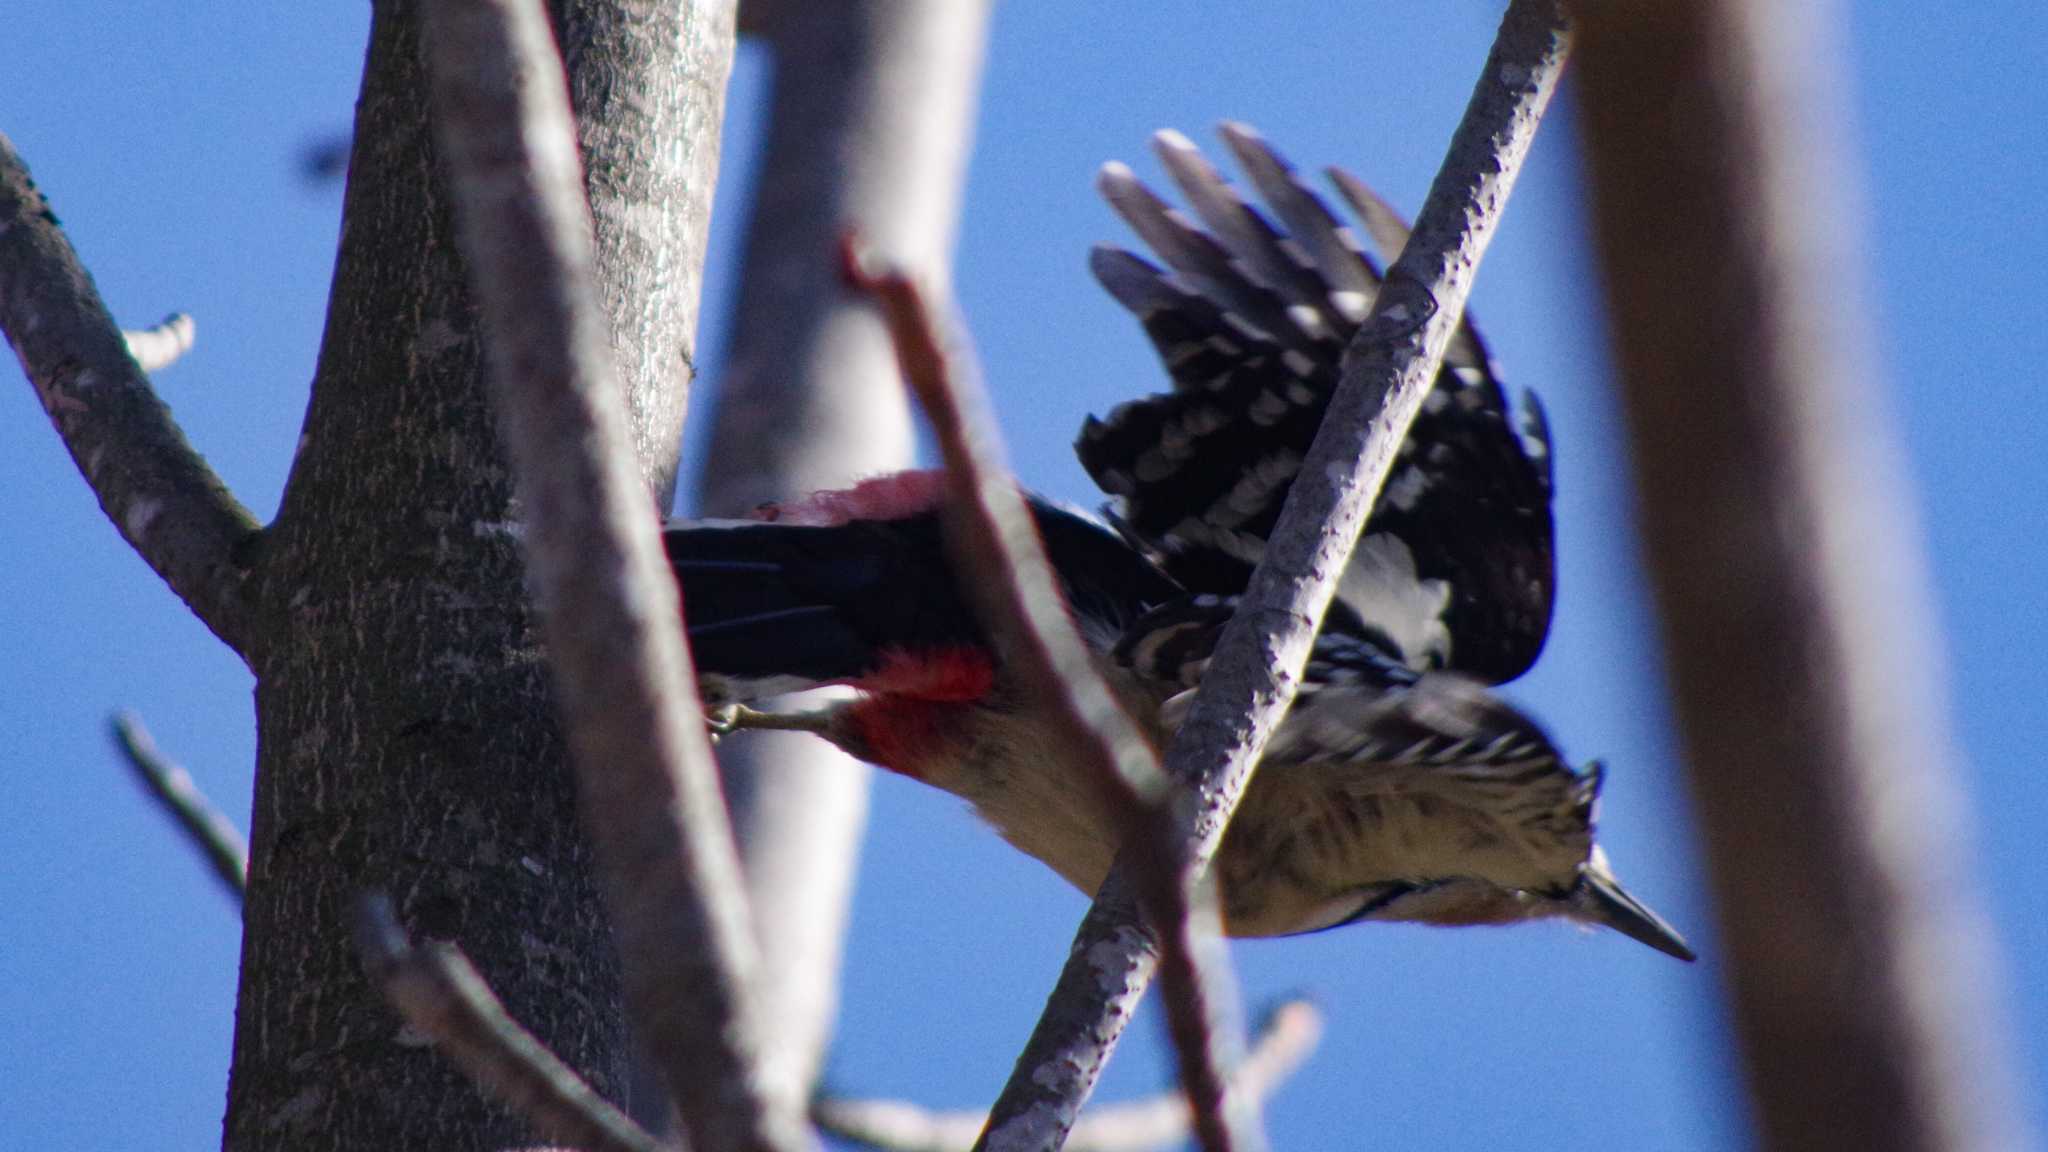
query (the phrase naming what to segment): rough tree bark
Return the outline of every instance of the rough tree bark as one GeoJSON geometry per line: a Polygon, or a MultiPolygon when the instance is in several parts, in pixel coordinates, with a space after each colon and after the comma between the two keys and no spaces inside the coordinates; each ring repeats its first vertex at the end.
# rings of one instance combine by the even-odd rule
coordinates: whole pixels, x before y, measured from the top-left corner
{"type": "MultiPolygon", "coordinates": [[[[397,1025],[347,947],[350,905],[363,888],[388,889],[415,932],[459,941],[519,1020],[606,1093],[624,1088],[619,984],[522,585],[509,478],[482,390],[480,348],[425,113],[414,1],[390,0],[375,7],[329,318],[300,447],[277,518],[255,551],[258,762],[242,978],[226,1129],[227,1148],[494,1147],[525,1139],[524,1124],[490,1104],[438,1053],[398,1042],[397,1025]]],[[[698,274],[733,32],[730,4],[584,0],[558,10],[578,110],[601,109],[604,123],[582,133],[600,243],[600,270],[647,477],[660,489],[673,471],[673,437],[685,390],[698,274]]]]}

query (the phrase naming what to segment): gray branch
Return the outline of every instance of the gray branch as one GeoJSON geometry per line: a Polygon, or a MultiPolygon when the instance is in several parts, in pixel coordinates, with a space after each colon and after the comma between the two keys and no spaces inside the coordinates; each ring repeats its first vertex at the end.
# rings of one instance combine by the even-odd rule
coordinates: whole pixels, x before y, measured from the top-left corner
{"type": "Polygon", "coordinates": [[[1048,754],[1060,762],[1081,765],[1100,792],[1096,801],[1118,817],[1148,921],[1161,943],[1162,967],[1169,975],[1167,1010],[1197,1137],[1208,1152],[1264,1147],[1256,1109],[1230,1090],[1226,1075],[1243,1046],[1235,1011],[1235,985],[1213,900],[1197,900],[1192,868],[1184,866],[1180,837],[1168,819],[1170,788],[1150,744],[1115,699],[1074,626],[1020,490],[1005,465],[984,397],[965,356],[916,286],[899,271],[867,269],[856,244],[849,242],[849,276],[880,303],[908,379],[926,413],[946,466],[945,536],[950,559],[983,625],[993,637],[1027,710],[1047,720],[1048,754]]]}
{"type": "MultiPolygon", "coordinates": [[[[964,1152],[987,1124],[986,1112],[933,1112],[903,1101],[826,1097],[813,1104],[812,1115],[819,1127],[837,1137],[889,1152],[964,1152]]],[[[1192,1119],[1185,1095],[1174,1091],[1135,1101],[1100,1106],[1084,1113],[1066,1138],[1064,1152],[1144,1152],[1176,1146],[1190,1138],[1192,1119]]],[[[1323,1026],[1321,1015],[1309,1001],[1283,1003],[1263,1024],[1248,1054],[1232,1074],[1232,1089],[1252,1102],[1263,1102],[1310,1057],[1320,1040],[1323,1026]]]]}
{"type": "MultiPolygon", "coordinates": [[[[1200,864],[1212,855],[1261,750],[1292,699],[1311,641],[1361,528],[1456,329],[1466,296],[1565,60],[1569,32],[1555,0],[1513,0],[1406,249],[1391,268],[1372,312],[1347,352],[1342,380],[1239,610],[1222,637],[1198,698],[1168,752],[1168,769],[1185,784],[1175,816],[1200,864]]],[[[1132,862],[1124,853],[1082,925],[1045,1013],[993,1111],[979,1149],[1056,1149],[1084,1103],[1152,973],[1148,941],[1136,928],[1132,862]]]]}
{"type": "Polygon", "coordinates": [[[566,90],[539,0],[441,0],[427,7],[424,41],[434,114],[458,210],[458,235],[485,325],[491,383],[524,510],[528,561],[572,749],[582,813],[598,852],[633,1018],[673,1092],[693,1149],[800,1149],[810,1142],[799,1101],[769,1097],[759,1074],[760,1033],[749,988],[756,953],[736,857],[681,635],[678,595],[661,553],[658,512],[638,468],[594,282],[593,244],[566,90]]]}
{"type": "Polygon", "coordinates": [[[193,781],[188,772],[161,751],[138,717],[125,710],[114,717],[110,726],[113,737],[126,762],[157,801],[169,813],[189,839],[205,855],[214,873],[240,906],[247,888],[248,852],[245,839],[231,821],[213,805],[193,781]]]}
{"type": "Polygon", "coordinates": [[[468,959],[454,945],[433,940],[417,947],[408,939],[387,896],[375,893],[362,898],[356,909],[355,939],[367,973],[411,1029],[426,1037],[482,1085],[527,1118],[543,1135],[591,1152],[657,1152],[660,1143],[600,1095],[512,1018],[468,959]]]}
{"type": "Polygon", "coordinates": [[[261,527],[189,444],[146,378],[11,141],[0,135],[0,324],[47,414],[111,521],[142,558],[222,641],[248,661],[255,641],[246,554],[261,527]]]}
{"type": "MultiPolygon", "coordinates": [[[[973,122],[987,14],[982,0],[855,0],[804,7],[797,19],[768,18],[758,0],[746,0],[741,18],[760,17],[775,62],[767,142],[746,235],[732,342],[711,415],[715,427],[700,486],[704,515],[739,517],[766,500],[785,500],[912,464],[913,449],[908,399],[881,324],[830,275],[838,234],[850,221],[892,252],[940,275],[949,267],[973,122]]],[[[869,769],[820,739],[751,731],[728,737],[717,748],[763,955],[759,992],[764,1020],[764,1072],[779,1091],[809,1095],[827,1047],[836,1006],[841,949],[870,780],[869,769]]]]}
{"type": "Polygon", "coordinates": [[[1847,82],[1832,52],[1834,6],[1727,0],[1645,5],[1584,0],[1582,81],[1595,214],[1640,498],[1640,515],[1730,978],[1728,988],[1764,1147],[1950,1150],[2025,1147],[2014,1116],[2002,1020],[1984,975],[1992,945],[1978,885],[1963,865],[1955,750],[1946,729],[1926,569],[1913,537],[1913,513],[1870,351],[1875,342],[1857,308],[1856,193],[1840,111],[1847,82]]]}

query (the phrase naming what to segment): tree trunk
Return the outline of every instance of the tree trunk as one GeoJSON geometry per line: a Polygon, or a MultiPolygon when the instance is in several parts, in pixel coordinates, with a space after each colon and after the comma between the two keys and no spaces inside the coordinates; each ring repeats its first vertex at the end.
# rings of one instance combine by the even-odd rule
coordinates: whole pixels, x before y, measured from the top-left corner
{"type": "MultiPolygon", "coordinates": [[[[625,1088],[620,986],[523,587],[508,472],[485,399],[476,327],[428,126],[412,0],[389,0],[375,9],[328,325],[296,461],[277,518],[261,547],[257,657],[258,764],[242,975],[225,1134],[226,1148],[487,1148],[526,1140],[525,1124],[485,1100],[440,1054],[402,1041],[396,1019],[363,976],[346,929],[361,891],[387,889],[415,933],[458,941],[521,1022],[610,1096],[625,1088]]],[[[601,275],[646,476],[665,494],[687,389],[696,299],[733,31],[730,4],[585,3],[559,12],[597,223],[601,275]]]]}

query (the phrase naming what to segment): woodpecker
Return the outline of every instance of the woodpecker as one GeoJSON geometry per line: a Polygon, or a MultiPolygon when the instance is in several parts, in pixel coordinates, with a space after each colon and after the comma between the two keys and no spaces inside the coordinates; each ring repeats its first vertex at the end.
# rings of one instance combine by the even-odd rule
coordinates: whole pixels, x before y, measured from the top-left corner
{"type": "MultiPolygon", "coordinates": [[[[1469,926],[1554,917],[1614,929],[1681,960],[1694,956],[1677,932],[1620,886],[1593,836],[1602,768],[1573,769],[1541,727],[1491,690],[1529,667],[1545,639],[1553,591],[1549,434],[1533,399],[1511,411],[1479,335],[1467,322],[1400,454],[1316,641],[1297,700],[1270,742],[1213,863],[1228,933],[1280,937],[1369,919],[1469,926]]],[[[1228,125],[1224,136],[1284,229],[1237,195],[1179,135],[1161,134],[1158,147],[1206,231],[1112,164],[1100,179],[1104,193],[1168,267],[1115,248],[1096,249],[1090,267],[1112,295],[1140,319],[1174,386],[1085,423],[1076,447],[1084,466],[1112,498],[1105,520],[1031,494],[1026,498],[1077,627],[1112,691],[1156,747],[1178,726],[1335,388],[1342,349],[1371,307],[1380,269],[1279,155],[1248,129],[1228,125]]],[[[1082,768],[1062,761],[977,621],[945,558],[939,473],[910,471],[760,509],[751,520],[674,522],[664,534],[704,692],[721,726],[810,730],[858,757],[962,797],[1007,840],[1089,894],[1103,881],[1124,833],[1082,768]],[[825,685],[850,686],[853,695],[805,712],[755,713],[745,702],[825,685]]],[[[1383,246],[1399,246],[1400,220],[1360,183],[1338,174],[1338,187],[1383,246]]]]}

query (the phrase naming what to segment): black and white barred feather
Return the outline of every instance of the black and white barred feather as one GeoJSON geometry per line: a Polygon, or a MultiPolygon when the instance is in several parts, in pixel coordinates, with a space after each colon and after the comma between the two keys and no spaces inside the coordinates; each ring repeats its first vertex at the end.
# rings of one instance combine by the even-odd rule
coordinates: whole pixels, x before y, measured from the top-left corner
{"type": "MultiPolygon", "coordinates": [[[[1129,403],[1085,424],[1075,448],[1085,468],[1112,499],[1108,512],[1121,531],[1192,592],[1230,595],[1243,590],[1336,386],[1344,347],[1369,311],[1380,282],[1380,268],[1293,169],[1256,132],[1231,124],[1222,135],[1278,223],[1236,193],[1183,136],[1162,132],[1156,148],[1201,225],[1169,206],[1119,164],[1103,169],[1101,191],[1167,268],[1118,248],[1097,248],[1090,267],[1110,293],[1139,318],[1168,370],[1174,390],[1129,403]]],[[[1450,347],[1444,369],[1402,448],[1338,593],[1338,602],[1413,669],[1450,668],[1496,684],[1516,677],[1535,660],[1547,632],[1553,593],[1550,448],[1542,411],[1531,396],[1512,412],[1478,332],[1467,321],[1450,347]]],[[[1333,173],[1334,182],[1385,255],[1405,244],[1406,226],[1386,203],[1348,175],[1333,173]]]]}
{"type": "MultiPolygon", "coordinates": [[[[1283,936],[1365,919],[1475,925],[1555,917],[1612,928],[1676,957],[1693,957],[1677,933],[1620,887],[1594,839],[1600,769],[1575,770],[1536,722],[1486,687],[1520,673],[1536,656],[1549,622],[1552,578],[1548,439],[1533,401],[1512,416],[1476,331],[1462,328],[1314,642],[1293,707],[1275,731],[1214,861],[1229,933],[1283,936]]],[[[1344,349],[1379,290],[1378,269],[1324,206],[1253,133],[1229,127],[1225,136],[1279,224],[1239,198],[1180,136],[1161,137],[1162,155],[1206,232],[1113,166],[1103,188],[1171,272],[1112,248],[1094,254],[1096,276],[1143,322],[1175,386],[1088,424],[1077,447],[1084,465],[1113,497],[1114,527],[1037,498],[1031,511],[1069,607],[1104,681],[1150,740],[1163,746],[1179,727],[1328,404],[1344,349]]],[[[1036,694],[1022,690],[946,561],[943,477],[910,471],[760,509],[750,521],[675,523],[665,533],[702,682],[721,705],[826,684],[855,690],[814,710],[765,715],[731,707],[721,724],[810,730],[853,754],[965,799],[1005,837],[1087,893],[1099,889],[1129,827],[1066,748],[1036,694]]],[[[1406,241],[1400,218],[1360,184],[1338,175],[1338,188],[1384,251],[1406,241]]]]}

